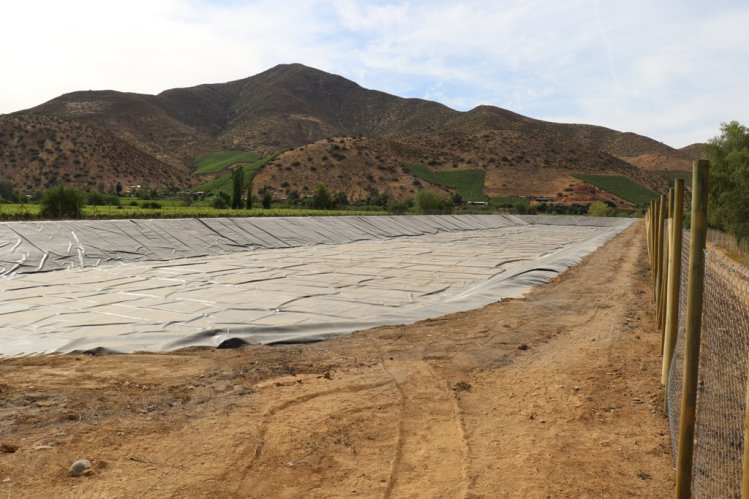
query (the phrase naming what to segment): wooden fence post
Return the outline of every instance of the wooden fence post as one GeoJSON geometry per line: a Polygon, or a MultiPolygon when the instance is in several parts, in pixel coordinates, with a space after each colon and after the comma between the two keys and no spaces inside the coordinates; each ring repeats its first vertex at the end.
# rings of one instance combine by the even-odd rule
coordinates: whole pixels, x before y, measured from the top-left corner
{"type": "Polygon", "coordinates": [[[648,248],[650,261],[651,275],[654,275],[654,237],[655,231],[654,226],[655,216],[654,218],[655,208],[655,200],[651,200],[649,209],[648,214],[648,248]]]}
{"type": "Polygon", "coordinates": [[[651,247],[651,276],[654,293],[655,298],[655,286],[657,277],[656,261],[657,256],[656,251],[657,216],[658,210],[657,200],[653,200],[651,203],[651,221],[650,225],[651,247]]]}
{"type": "Polygon", "coordinates": [[[693,173],[690,250],[687,307],[685,321],[686,328],[681,413],[680,411],[676,483],[676,497],[680,499],[691,497],[697,387],[704,284],[704,252],[706,237],[707,196],[709,185],[709,161],[699,160],[694,162],[693,173]]]}
{"type": "Polygon", "coordinates": [[[649,260],[653,259],[652,258],[651,249],[651,225],[650,221],[651,213],[651,205],[646,212],[644,217],[646,234],[646,239],[647,251],[649,260]]]}
{"type": "MultiPolygon", "coordinates": [[[[667,277],[667,301],[664,352],[662,370],[662,384],[667,386],[669,373],[678,331],[679,303],[681,272],[681,254],[682,244],[684,179],[676,179],[673,191],[673,214],[670,224],[670,250],[669,265],[667,277]]],[[[665,400],[666,411],[668,408],[668,393],[666,393],[665,400]]]]}
{"type": "MultiPolygon", "coordinates": [[[[743,457],[742,493],[741,497],[745,498],[749,498],[749,410],[747,410],[745,416],[744,450],[743,457]]],[[[749,407],[749,383],[747,389],[746,407],[749,407]]]]}
{"type": "Polygon", "coordinates": [[[661,329],[661,303],[662,295],[661,291],[662,285],[662,259],[664,247],[663,236],[663,230],[666,205],[665,195],[661,194],[658,204],[658,211],[656,227],[656,282],[655,286],[656,306],[656,320],[658,329],[661,329]]]}
{"type": "Polygon", "coordinates": [[[666,200],[667,204],[664,207],[663,247],[662,248],[661,266],[660,304],[659,315],[660,319],[658,326],[661,333],[661,354],[663,354],[664,343],[666,307],[667,289],[667,277],[669,257],[670,228],[672,224],[668,224],[669,230],[666,232],[666,220],[672,216],[673,208],[673,189],[670,189],[666,200]]]}

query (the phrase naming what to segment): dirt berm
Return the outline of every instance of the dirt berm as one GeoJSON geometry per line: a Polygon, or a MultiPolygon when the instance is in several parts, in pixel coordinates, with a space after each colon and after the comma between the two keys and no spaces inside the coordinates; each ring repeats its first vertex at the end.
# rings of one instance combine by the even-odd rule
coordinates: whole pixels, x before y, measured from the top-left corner
{"type": "Polygon", "coordinates": [[[403,326],[378,328],[310,345],[249,346],[236,350],[194,349],[165,354],[94,356],[70,355],[0,359],[0,497],[666,497],[672,493],[672,466],[659,382],[659,338],[654,329],[646,265],[644,230],[639,222],[555,280],[518,299],[508,300],[477,310],[403,326]],[[77,478],[67,476],[71,464],[80,458],[92,461],[91,471],[77,478]]]}

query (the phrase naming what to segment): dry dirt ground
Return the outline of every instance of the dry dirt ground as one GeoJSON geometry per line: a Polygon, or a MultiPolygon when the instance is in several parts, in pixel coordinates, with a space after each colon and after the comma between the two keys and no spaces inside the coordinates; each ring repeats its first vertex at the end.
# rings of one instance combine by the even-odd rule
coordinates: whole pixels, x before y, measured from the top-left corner
{"type": "Polygon", "coordinates": [[[312,345],[251,346],[236,350],[193,349],[171,353],[118,356],[42,356],[0,360],[0,497],[652,497],[671,496],[673,471],[659,382],[659,338],[654,330],[642,223],[637,223],[559,278],[530,292],[525,298],[500,302],[481,309],[406,326],[379,328],[312,345]],[[92,474],[76,478],[67,476],[70,465],[82,457],[93,462],[92,474]]]}

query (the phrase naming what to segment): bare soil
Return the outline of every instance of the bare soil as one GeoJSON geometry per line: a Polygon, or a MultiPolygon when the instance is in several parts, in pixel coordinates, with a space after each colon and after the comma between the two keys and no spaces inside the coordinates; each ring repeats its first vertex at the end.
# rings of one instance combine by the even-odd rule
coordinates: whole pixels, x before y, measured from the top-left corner
{"type": "Polygon", "coordinates": [[[659,337],[655,331],[647,276],[643,225],[639,222],[554,281],[532,291],[523,299],[508,300],[477,310],[403,326],[379,328],[312,345],[250,346],[235,350],[192,349],[172,353],[98,357],[78,355],[41,356],[0,360],[0,497],[665,497],[672,494],[672,465],[659,381],[659,337]],[[79,458],[92,461],[92,473],[76,478],[68,476],[69,466],[79,458]]]}

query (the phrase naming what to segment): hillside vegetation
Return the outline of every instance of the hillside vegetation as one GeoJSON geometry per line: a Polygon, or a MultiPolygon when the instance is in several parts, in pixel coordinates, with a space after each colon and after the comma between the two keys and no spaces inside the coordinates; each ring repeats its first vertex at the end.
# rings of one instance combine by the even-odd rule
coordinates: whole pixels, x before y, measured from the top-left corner
{"type": "Polygon", "coordinates": [[[652,200],[657,198],[659,194],[648,189],[626,177],[617,175],[601,175],[575,174],[574,176],[590,184],[595,185],[632,203],[638,206],[645,206],[652,200]]]}
{"type": "Polygon", "coordinates": [[[239,163],[253,163],[258,159],[257,154],[252,152],[238,151],[220,151],[204,154],[197,157],[195,161],[196,169],[192,172],[195,174],[205,174],[218,173],[230,166],[239,163]]]}
{"type": "Polygon", "coordinates": [[[485,201],[484,186],[485,171],[481,169],[456,170],[440,171],[433,171],[423,165],[417,164],[410,164],[405,167],[416,176],[433,184],[440,185],[453,189],[466,201],[485,201]]]}
{"type": "MultiPolygon", "coordinates": [[[[192,191],[202,191],[216,194],[222,192],[228,195],[232,193],[232,173],[230,172],[217,178],[196,186],[190,189],[192,191]]],[[[243,168],[245,183],[250,184],[254,176],[260,169],[273,159],[273,155],[265,158],[255,159],[251,164],[244,164],[240,167],[243,168]]],[[[250,155],[256,157],[255,153],[249,153],[244,157],[249,159],[250,155]]],[[[233,162],[232,164],[237,164],[233,162]]]]}
{"type": "Polygon", "coordinates": [[[117,182],[123,186],[138,185],[171,186],[182,187],[190,184],[189,174],[186,168],[172,167],[145,153],[106,131],[74,121],[39,114],[0,115],[0,179],[11,182],[17,191],[38,192],[60,183],[69,183],[84,189],[115,192],[117,182]]]}

